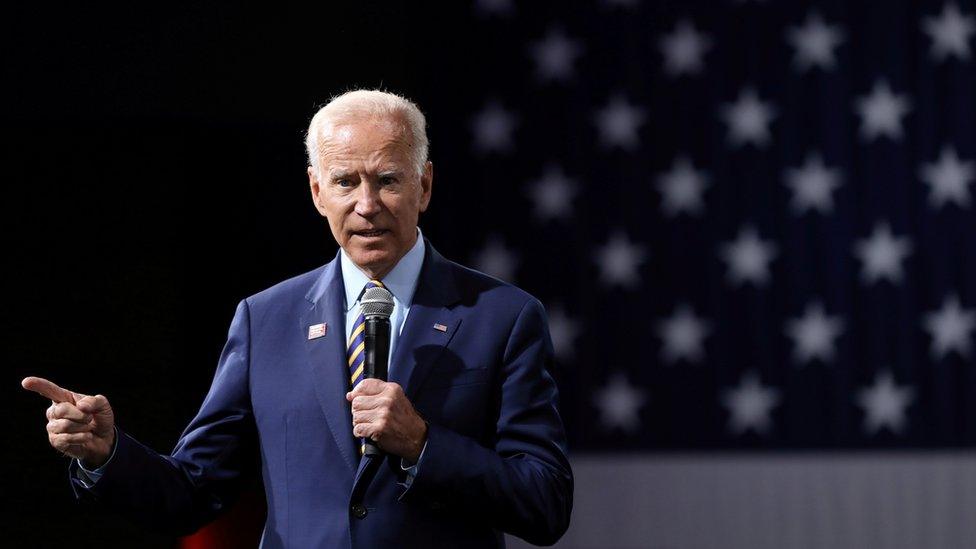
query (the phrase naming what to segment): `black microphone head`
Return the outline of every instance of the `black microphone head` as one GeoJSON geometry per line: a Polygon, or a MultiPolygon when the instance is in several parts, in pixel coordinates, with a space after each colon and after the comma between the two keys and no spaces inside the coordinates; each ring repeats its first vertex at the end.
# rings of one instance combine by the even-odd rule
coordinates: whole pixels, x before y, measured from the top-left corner
{"type": "Polygon", "coordinates": [[[371,317],[390,318],[394,309],[394,303],[392,294],[387,289],[380,287],[367,288],[360,301],[362,314],[367,318],[371,317]]]}

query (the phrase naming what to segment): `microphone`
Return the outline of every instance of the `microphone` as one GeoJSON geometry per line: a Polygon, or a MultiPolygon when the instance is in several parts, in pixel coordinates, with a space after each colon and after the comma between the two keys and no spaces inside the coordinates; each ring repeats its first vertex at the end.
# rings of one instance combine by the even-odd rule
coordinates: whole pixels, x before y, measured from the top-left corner
{"type": "MultiPolygon", "coordinates": [[[[364,334],[364,378],[373,378],[386,381],[388,377],[388,368],[391,334],[391,325],[390,318],[394,309],[393,295],[386,289],[382,287],[373,287],[366,290],[360,302],[362,313],[365,319],[364,334]]],[[[380,456],[383,452],[368,437],[365,441],[365,456],[380,456]]]]}

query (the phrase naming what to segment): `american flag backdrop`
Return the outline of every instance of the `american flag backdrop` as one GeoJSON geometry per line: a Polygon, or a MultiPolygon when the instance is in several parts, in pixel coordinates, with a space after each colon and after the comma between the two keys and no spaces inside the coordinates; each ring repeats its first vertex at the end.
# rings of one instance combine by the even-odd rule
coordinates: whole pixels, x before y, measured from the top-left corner
{"type": "Polygon", "coordinates": [[[461,185],[480,199],[456,215],[459,241],[475,244],[470,256],[454,258],[525,288],[546,303],[558,360],[558,380],[573,453],[661,450],[763,449],[944,448],[976,444],[976,374],[972,341],[976,326],[976,222],[973,199],[976,170],[976,62],[973,58],[976,6],[968,2],[650,2],[615,0],[571,3],[480,0],[467,6],[464,29],[444,51],[469,52],[470,71],[442,76],[467,90],[466,97],[438,102],[437,83],[426,95],[434,161],[453,177],[435,179],[436,200],[461,185]]]}

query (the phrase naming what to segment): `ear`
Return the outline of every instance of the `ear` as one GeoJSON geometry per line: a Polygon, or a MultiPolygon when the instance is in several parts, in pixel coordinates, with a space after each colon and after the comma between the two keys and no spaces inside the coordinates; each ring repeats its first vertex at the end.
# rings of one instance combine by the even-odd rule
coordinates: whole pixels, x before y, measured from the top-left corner
{"type": "Polygon", "coordinates": [[[425,212],[429,204],[431,198],[433,174],[433,162],[427,161],[424,168],[424,172],[420,179],[421,190],[422,192],[420,200],[420,212],[425,212]]]}
{"type": "Polygon", "coordinates": [[[323,190],[315,169],[311,165],[307,169],[307,174],[309,179],[310,191],[314,206],[324,218],[326,215],[326,211],[322,203],[323,198],[322,196],[323,190]]]}

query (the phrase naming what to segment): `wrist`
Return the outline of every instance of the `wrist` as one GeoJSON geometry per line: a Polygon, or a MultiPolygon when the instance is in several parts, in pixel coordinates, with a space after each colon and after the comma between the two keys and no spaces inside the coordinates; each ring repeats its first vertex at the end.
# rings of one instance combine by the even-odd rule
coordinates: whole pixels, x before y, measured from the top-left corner
{"type": "Polygon", "coordinates": [[[414,464],[418,462],[426,442],[428,431],[428,425],[425,420],[421,419],[420,430],[420,436],[413,442],[410,455],[406,456],[407,460],[414,464]]]}
{"type": "Polygon", "coordinates": [[[86,470],[93,471],[104,466],[110,459],[113,454],[116,438],[116,432],[114,427],[110,432],[104,444],[98,444],[96,449],[87,456],[78,460],[86,470]]]}
{"type": "Polygon", "coordinates": [[[78,460],[83,468],[89,471],[94,471],[105,465],[108,460],[108,454],[99,457],[91,456],[78,460]]]}

